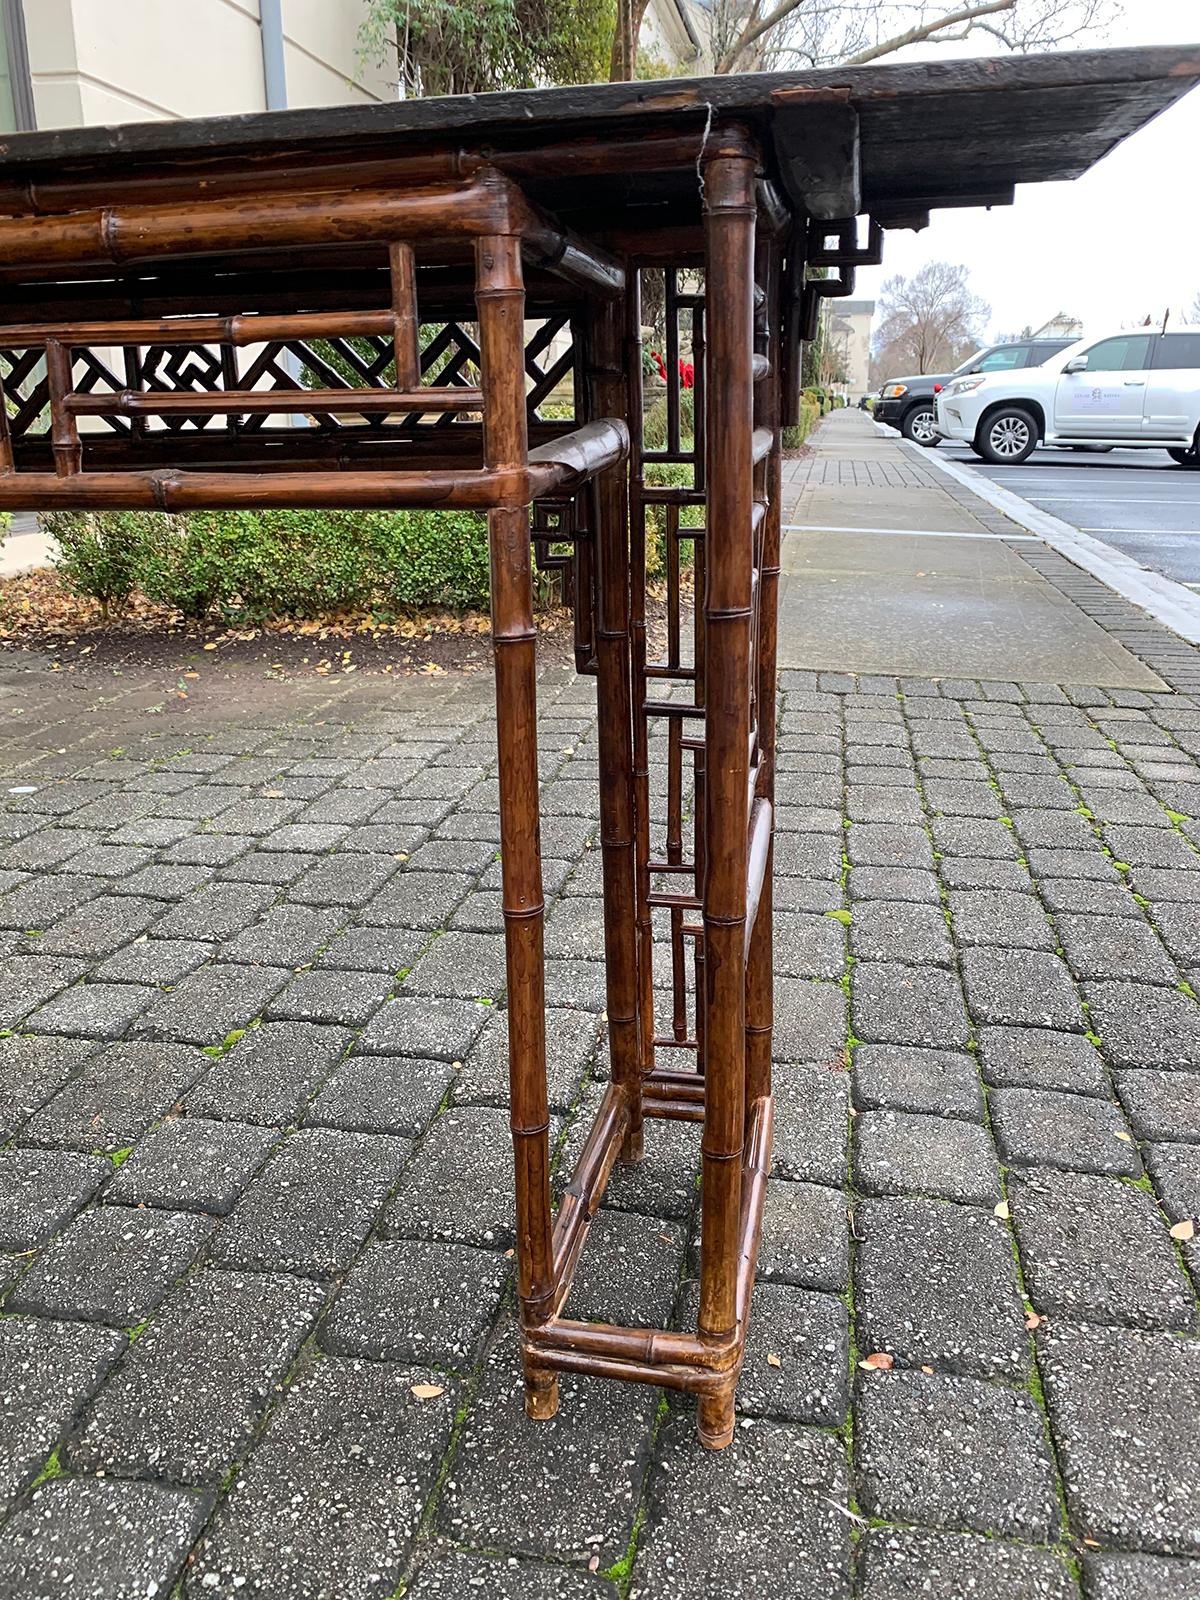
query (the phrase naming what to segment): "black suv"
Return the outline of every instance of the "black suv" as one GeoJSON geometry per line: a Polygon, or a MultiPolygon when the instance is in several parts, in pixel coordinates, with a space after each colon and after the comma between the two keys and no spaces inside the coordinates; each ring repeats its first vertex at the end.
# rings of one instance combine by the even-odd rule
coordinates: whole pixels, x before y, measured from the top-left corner
{"type": "Polygon", "coordinates": [[[937,391],[954,377],[974,372],[998,372],[1038,366],[1075,341],[1066,339],[1033,339],[995,345],[973,355],[951,373],[916,375],[890,380],[880,388],[873,410],[874,419],[898,429],[907,439],[925,447],[934,448],[940,441],[934,430],[934,397],[937,391]]]}

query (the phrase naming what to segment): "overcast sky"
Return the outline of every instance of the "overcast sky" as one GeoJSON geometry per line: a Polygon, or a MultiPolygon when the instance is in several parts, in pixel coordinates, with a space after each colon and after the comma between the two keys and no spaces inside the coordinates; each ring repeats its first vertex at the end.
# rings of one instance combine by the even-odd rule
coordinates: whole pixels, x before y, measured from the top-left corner
{"type": "MultiPolygon", "coordinates": [[[[854,298],[877,299],[883,280],[893,273],[911,274],[932,259],[967,264],[972,287],[993,309],[986,331],[990,338],[1018,332],[1027,324],[1036,327],[1061,310],[1081,318],[1088,333],[1170,312],[1177,319],[1200,292],[1200,86],[1075,182],[1018,186],[1014,205],[991,210],[935,211],[926,230],[886,232],[883,267],[858,272],[854,298]]],[[[1124,17],[1093,43],[1118,46],[1200,42],[1200,0],[1125,0],[1124,17]]],[[[984,47],[969,51],[960,46],[957,53],[991,54],[984,47]]]]}

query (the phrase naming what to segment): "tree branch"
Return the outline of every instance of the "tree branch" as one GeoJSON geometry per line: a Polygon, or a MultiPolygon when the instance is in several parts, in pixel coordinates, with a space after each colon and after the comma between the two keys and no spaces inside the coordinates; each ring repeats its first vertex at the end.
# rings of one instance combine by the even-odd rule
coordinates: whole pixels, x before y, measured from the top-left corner
{"type": "Polygon", "coordinates": [[[779,4],[757,23],[746,27],[716,65],[715,70],[718,74],[730,73],[743,53],[756,41],[799,7],[804,0],[780,0],[779,4]]]}
{"type": "MultiPolygon", "coordinates": [[[[967,24],[967,32],[977,20],[989,15],[1012,11],[1018,0],[987,0],[982,4],[970,4],[931,22],[919,24],[902,33],[849,57],[843,64],[849,66],[862,65],[910,45],[928,40],[948,29],[963,24],[967,24]]],[[[793,9],[799,0],[787,9],[793,9]]]]}

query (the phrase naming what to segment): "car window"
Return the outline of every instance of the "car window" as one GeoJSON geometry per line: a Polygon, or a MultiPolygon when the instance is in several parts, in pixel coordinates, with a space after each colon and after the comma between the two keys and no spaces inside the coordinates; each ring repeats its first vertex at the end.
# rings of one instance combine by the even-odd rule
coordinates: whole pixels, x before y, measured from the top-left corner
{"type": "Polygon", "coordinates": [[[1131,333],[1102,341],[1081,354],[1086,358],[1088,371],[1121,371],[1142,369],[1148,365],[1148,351],[1151,335],[1131,333]]]}
{"type": "Polygon", "coordinates": [[[989,372],[1009,370],[1024,366],[1029,346],[1024,344],[1009,344],[992,349],[973,365],[983,372],[989,372]]]}
{"type": "Polygon", "coordinates": [[[1200,332],[1167,334],[1155,340],[1154,366],[1159,369],[1176,369],[1187,368],[1200,369],[1200,332]]]}
{"type": "Polygon", "coordinates": [[[1035,344],[1030,346],[1028,359],[1025,365],[1033,367],[1042,365],[1061,350],[1066,348],[1071,341],[1055,341],[1051,342],[1035,344]]]}

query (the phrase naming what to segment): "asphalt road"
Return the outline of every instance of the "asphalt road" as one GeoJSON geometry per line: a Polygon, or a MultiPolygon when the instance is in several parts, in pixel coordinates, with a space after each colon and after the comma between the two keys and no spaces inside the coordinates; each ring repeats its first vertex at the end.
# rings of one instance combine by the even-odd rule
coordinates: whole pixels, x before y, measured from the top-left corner
{"type": "Polygon", "coordinates": [[[988,477],[1025,500],[1123,551],[1146,567],[1176,581],[1200,589],[1200,471],[1178,468],[1162,450],[1115,450],[1101,455],[1040,448],[1021,466],[989,466],[964,447],[942,443],[938,448],[944,455],[988,477]]]}

